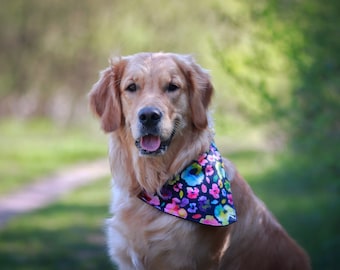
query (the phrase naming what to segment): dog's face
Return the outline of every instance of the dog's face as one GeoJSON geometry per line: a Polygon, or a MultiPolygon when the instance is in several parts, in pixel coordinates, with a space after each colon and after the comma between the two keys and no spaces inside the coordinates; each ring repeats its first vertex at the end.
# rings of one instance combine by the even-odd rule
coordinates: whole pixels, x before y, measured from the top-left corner
{"type": "Polygon", "coordinates": [[[159,53],[155,54],[143,53],[126,57],[113,61],[110,67],[102,72],[100,80],[95,84],[90,94],[90,101],[93,111],[101,118],[102,126],[105,132],[112,132],[122,128],[128,129],[141,155],[157,155],[165,153],[173,140],[182,136],[186,128],[201,130],[207,128],[207,119],[206,110],[211,98],[213,89],[207,73],[194,63],[191,57],[180,55],[159,53]]]}
{"type": "Polygon", "coordinates": [[[127,63],[120,85],[122,108],[125,119],[125,123],[130,127],[132,135],[141,154],[146,155],[154,155],[164,153],[167,149],[176,133],[184,129],[188,123],[189,115],[186,80],[184,74],[181,72],[176,63],[171,57],[146,57],[134,57],[127,63]]]}

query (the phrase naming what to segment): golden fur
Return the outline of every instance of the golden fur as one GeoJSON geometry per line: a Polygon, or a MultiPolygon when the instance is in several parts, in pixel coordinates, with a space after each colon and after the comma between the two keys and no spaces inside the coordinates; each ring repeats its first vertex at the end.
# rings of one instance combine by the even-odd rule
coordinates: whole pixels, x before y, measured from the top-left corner
{"type": "Polygon", "coordinates": [[[229,269],[233,270],[266,269],[284,270],[293,269],[299,270],[310,269],[308,256],[289,236],[263,204],[255,195],[230,162],[225,158],[225,168],[232,177],[231,185],[238,221],[226,227],[212,227],[193,223],[163,213],[151,207],[136,197],[143,190],[153,195],[174,175],[180,172],[189,162],[208,149],[213,136],[209,123],[207,110],[213,90],[209,75],[188,56],[166,53],[141,53],[112,60],[109,67],[101,72],[99,81],[95,84],[89,95],[91,108],[100,119],[103,131],[110,133],[109,156],[113,179],[113,196],[111,204],[112,217],[107,222],[107,232],[109,255],[119,268],[124,270],[133,269],[143,270],[182,269],[229,269]],[[163,141],[173,138],[165,152],[155,155],[144,155],[135,144],[143,134],[138,116],[141,110],[147,107],[157,108],[161,113],[162,117],[159,124],[158,135],[163,141]]]}

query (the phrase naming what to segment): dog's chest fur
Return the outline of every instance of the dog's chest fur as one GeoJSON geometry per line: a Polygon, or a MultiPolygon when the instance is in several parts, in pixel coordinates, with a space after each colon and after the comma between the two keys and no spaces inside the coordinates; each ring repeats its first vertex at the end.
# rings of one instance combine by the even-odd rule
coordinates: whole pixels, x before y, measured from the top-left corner
{"type": "Polygon", "coordinates": [[[114,216],[107,221],[107,228],[109,252],[111,257],[118,263],[121,269],[216,269],[216,263],[220,255],[221,247],[227,245],[225,236],[228,230],[222,230],[181,220],[175,217],[164,214],[146,204],[137,198],[127,197],[118,189],[113,187],[113,200],[111,205],[114,216]],[[221,239],[219,245],[211,238],[221,239]],[[206,246],[202,249],[202,255],[199,247],[202,245],[206,246]],[[206,254],[208,249],[211,254],[206,254]],[[210,243],[215,243],[209,247],[210,243]]]}

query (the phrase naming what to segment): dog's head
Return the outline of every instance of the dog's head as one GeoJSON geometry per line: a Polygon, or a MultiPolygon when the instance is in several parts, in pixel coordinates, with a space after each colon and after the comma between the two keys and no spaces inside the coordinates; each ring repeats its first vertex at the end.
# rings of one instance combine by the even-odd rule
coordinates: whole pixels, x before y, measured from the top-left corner
{"type": "Polygon", "coordinates": [[[137,148],[142,155],[156,155],[165,153],[173,140],[187,128],[199,130],[204,130],[208,125],[207,110],[212,95],[213,89],[208,73],[195,63],[192,57],[183,55],[164,53],[142,53],[134,55],[111,60],[110,67],[101,72],[99,81],[93,87],[89,95],[91,108],[100,119],[102,127],[105,132],[113,132],[119,129],[127,128],[135,142],[137,148]]]}

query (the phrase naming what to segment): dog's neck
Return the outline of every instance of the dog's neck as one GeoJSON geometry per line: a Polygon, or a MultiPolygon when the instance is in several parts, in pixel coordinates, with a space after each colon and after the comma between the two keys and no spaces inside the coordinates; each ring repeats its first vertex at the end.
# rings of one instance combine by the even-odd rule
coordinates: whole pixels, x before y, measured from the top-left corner
{"type": "Polygon", "coordinates": [[[187,131],[185,136],[178,136],[174,138],[165,154],[157,156],[141,156],[128,130],[120,129],[111,135],[110,150],[110,162],[114,183],[134,196],[139,194],[143,190],[151,194],[159,192],[165,182],[181,171],[184,167],[188,165],[187,162],[196,159],[199,154],[208,150],[211,141],[213,137],[213,133],[209,128],[202,131],[193,130],[187,131]]]}

